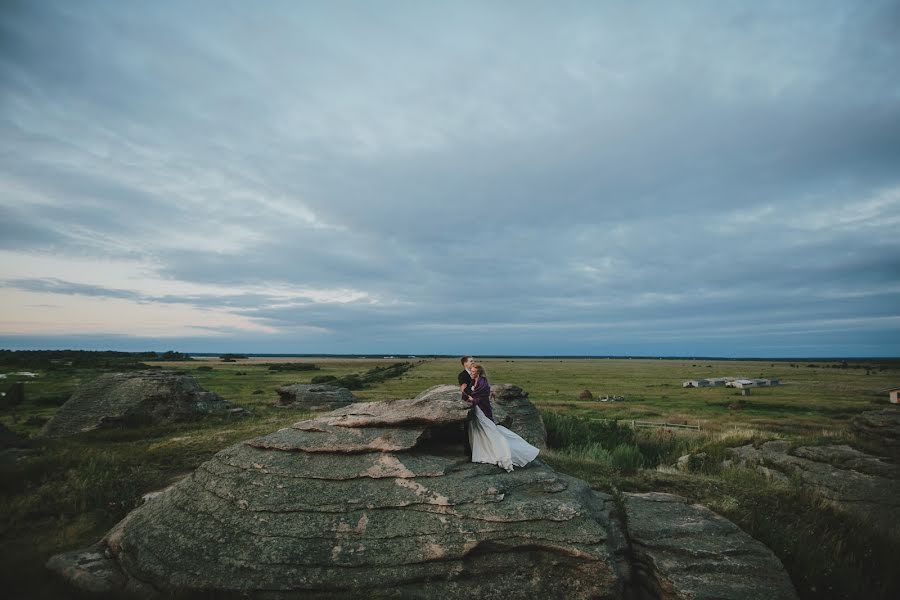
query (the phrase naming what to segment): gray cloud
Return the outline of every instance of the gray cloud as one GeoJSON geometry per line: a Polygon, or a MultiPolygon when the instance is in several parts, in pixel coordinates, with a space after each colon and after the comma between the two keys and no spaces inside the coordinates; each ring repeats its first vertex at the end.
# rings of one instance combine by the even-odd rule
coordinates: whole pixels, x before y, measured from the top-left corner
{"type": "MultiPolygon", "coordinates": [[[[899,11],[894,1],[849,5],[842,2],[755,3],[751,5],[590,5],[506,7],[476,3],[442,6],[409,3],[390,11],[358,2],[331,6],[269,5],[268,12],[220,3],[126,7],[112,2],[10,4],[0,14],[0,232],[0,248],[40,254],[129,258],[153,263],[161,279],[234,287],[234,294],[154,295],[152,300],[234,310],[283,331],[254,341],[259,351],[364,352],[445,351],[624,354],[898,354],[899,304],[900,142],[899,11]],[[366,302],[287,304],[266,286],[355,289],[368,294],[366,302]],[[330,332],[296,334],[309,325],[330,332]]],[[[148,294],[72,281],[63,274],[13,283],[19,290],[146,299],[148,294]]],[[[223,331],[219,341],[182,340],[200,349],[235,338],[223,331]]]]}

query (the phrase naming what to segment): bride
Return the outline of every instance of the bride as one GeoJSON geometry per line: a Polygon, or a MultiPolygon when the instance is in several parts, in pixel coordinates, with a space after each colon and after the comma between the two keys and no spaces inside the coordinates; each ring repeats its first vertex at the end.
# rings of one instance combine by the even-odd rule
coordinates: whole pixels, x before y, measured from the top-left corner
{"type": "Polygon", "coordinates": [[[472,450],[472,462],[495,464],[511,472],[514,466],[523,467],[533,460],[539,454],[539,449],[531,445],[518,435],[505,427],[495,424],[493,420],[486,416],[480,405],[490,406],[490,387],[482,365],[473,365],[472,370],[472,391],[467,400],[473,405],[474,418],[470,420],[468,431],[469,439],[472,450]]]}

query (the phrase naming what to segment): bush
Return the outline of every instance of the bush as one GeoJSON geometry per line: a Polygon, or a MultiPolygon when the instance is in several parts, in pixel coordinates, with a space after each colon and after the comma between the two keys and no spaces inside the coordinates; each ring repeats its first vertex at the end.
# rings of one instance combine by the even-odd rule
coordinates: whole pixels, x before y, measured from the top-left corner
{"type": "Polygon", "coordinates": [[[611,463],[614,468],[624,474],[632,474],[638,471],[644,465],[644,458],[637,446],[629,444],[620,444],[613,449],[609,454],[611,463]]]}
{"type": "Polygon", "coordinates": [[[334,381],[334,385],[351,390],[357,390],[365,387],[365,382],[358,374],[350,374],[334,381]]]}
{"type": "Polygon", "coordinates": [[[587,460],[600,463],[606,466],[612,466],[610,452],[605,448],[598,441],[587,445],[573,448],[569,448],[564,451],[564,455],[582,460],[587,460]]]}
{"type": "Polygon", "coordinates": [[[312,378],[310,382],[312,384],[323,384],[331,382],[336,381],[336,377],[332,375],[317,375],[312,378]]]}
{"type": "Polygon", "coordinates": [[[271,371],[298,371],[319,370],[318,366],[312,363],[279,363],[275,364],[270,364],[267,368],[271,371]]]}
{"type": "Polygon", "coordinates": [[[616,421],[592,421],[573,416],[550,412],[541,413],[547,432],[547,445],[551,448],[560,449],[584,447],[594,443],[599,443],[606,448],[613,448],[620,444],[635,442],[635,432],[626,426],[620,426],[616,421]]]}
{"type": "Polygon", "coordinates": [[[689,450],[690,441],[677,436],[674,432],[668,429],[659,429],[649,433],[642,433],[636,440],[636,445],[643,456],[645,466],[650,467],[671,463],[689,450]]]}

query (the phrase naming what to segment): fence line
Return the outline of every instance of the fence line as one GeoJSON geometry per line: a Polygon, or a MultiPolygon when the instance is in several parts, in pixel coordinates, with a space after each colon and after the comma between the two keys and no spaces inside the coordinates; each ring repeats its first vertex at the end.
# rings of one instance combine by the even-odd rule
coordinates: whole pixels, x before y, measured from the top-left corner
{"type": "Polygon", "coordinates": [[[701,431],[701,426],[699,420],[696,425],[651,422],[647,421],[629,420],[606,419],[600,418],[592,418],[593,421],[612,421],[618,423],[623,422],[630,425],[633,429],[640,428],[672,428],[696,431],[701,431]]]}

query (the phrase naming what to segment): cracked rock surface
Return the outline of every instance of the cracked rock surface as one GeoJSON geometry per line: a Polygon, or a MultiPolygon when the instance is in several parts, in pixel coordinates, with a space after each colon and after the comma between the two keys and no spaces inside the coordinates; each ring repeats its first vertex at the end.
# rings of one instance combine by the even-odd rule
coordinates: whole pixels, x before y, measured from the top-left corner
{"type": "Polygon", "coordinates": [[[814,490],[823,498],[838,508],[857,515],[868,521],[872,521],[898,536],[897,525],[900,515],[900,466],[886,459],[870,455],[846,445],[809,446],[792,448],[789,442],[779,440],[764,443],[758,448],[751,444],[729,450],[736,464],[743,467],[752,468],[766,475],[786,482],[793,481],[814,490]]]}
{"type": "Polygon", "coordinates": [[[891,454],[895,456],[900,455],[900,409],[892,407],[877,411],[866,411],[854,417],[851,422],[851,429],[861,437],[877,441],[891,454]]]}
{"type": "MultiPolygon", "coordinates": [[[[189,476],[133,511],[92,548],[54,556],[47,565],[83,590],[146,597],[224,595],[265,599],[386,597],[391,598],[652,598],[653,585],[636,585],[619,506],[611,496],[591,489],[586,482],[555,471],[539,460],[509,474],[493,465],[471,463],[463,450],[462,428],[471,410],[454,385],[429,389],[415,399],[355,404],[222,450],[189,476]]],[[[756,598],[742,593],[750,585],[768,589],[758,575],[736,570],[731,579],[719,577],[737,562],[725,555],[717,582],[711,583],[721,598],[756,598]]],[[[642,575],[679,582],[687,578],[667,567],[666,556],[651,548],[645,556],[660,556],[642,575]]],[[[699,583],[672,587],[677,593],[666,598],[698,598],[699,583]]],[[[521,393],[512,391],[517,409],[507,413],[529,414],[521,393]]],[[[640,510],[629,521],[643,521],[649,511],[629,501],[628,510],[640,510]]],[[[732,525],[728,535],[756,544],[732,525]]],[[[540,421],[529,423],[521,430],[535,432],[544,429],[540,421]]],[[[689,548],[704,547],[686,528],[689,548]]],[[[766,565],[784,574],[776,560],[766,565]]],[[[711,549],[707,562],[717,562],[711,549]]],[[[708,512],[703,517],[724,520],[708,512]]]]}
{"type": "Polygon", "coordinates": [[[792,599],[797,597],[793,587],[778,558],[764,545],[748,536],[733,523],[702,506],[689,504],[684,498],[669,494],[652,492],[640,494],[625,494],[625,505],[628,518],[628,532],[632,549],[634,577],[639,587],[636,597],[668,599],[734,598],[766,600],[792,599]]]}
{"type": "Polygon", "coordinates": [[[322,410],[331,410],[351,404],[357,401],[356,397],[346,388],[319,384],[295,384],[280,387],[276,390],[280,398],[274,405],[280,408],[294,408],[317,411],[322,410]]]}
{"type": "Polygon", "coordinates": [[[245,411],[222,399],[218,394],[202,389],[193,376],[169,371],[138,371],[134,372],[105,374],[81,385],[43,428],[41,434],[48,437],[57,437],[77,434],[113,424],[137,424],[162,423],[196,419],[208,414],[225,414],[240,413],[245,411]]]}

